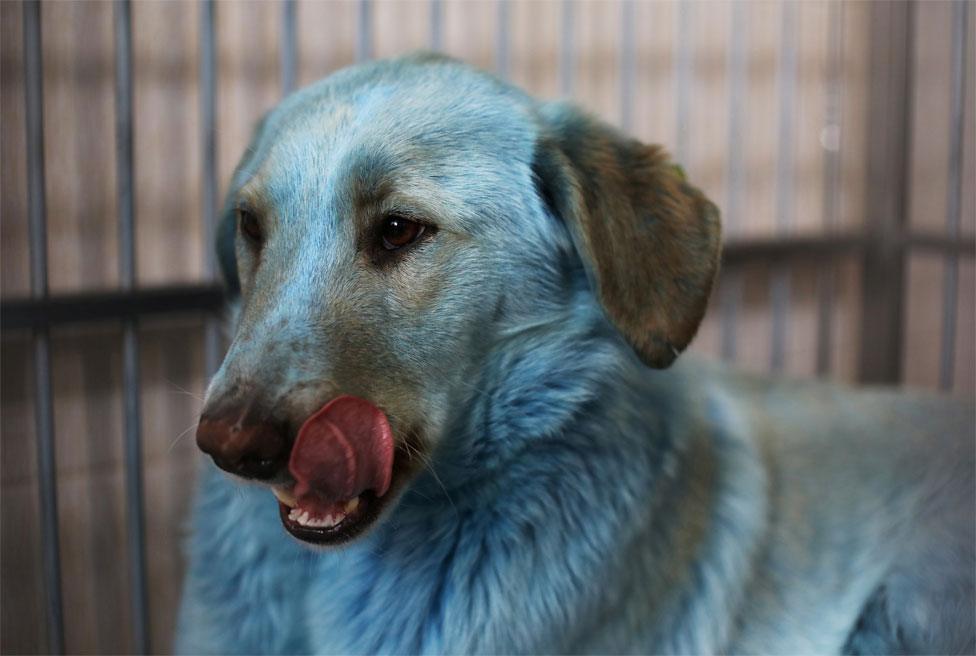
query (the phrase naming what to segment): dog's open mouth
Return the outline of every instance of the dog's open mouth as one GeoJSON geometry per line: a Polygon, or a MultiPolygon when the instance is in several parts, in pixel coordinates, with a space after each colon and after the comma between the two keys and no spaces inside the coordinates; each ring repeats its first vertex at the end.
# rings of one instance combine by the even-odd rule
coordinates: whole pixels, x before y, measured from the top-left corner
{"type": "Polygon", "coordinates": [[[374,522],[384,505],[385,499],[376,497],[373,492],[366,492],[350,500],[338,502],[314,501],[304,498],[300,501],[284,488],[276,487],[272,489],[278,501],[280,518],[285,529],[292,535],[301,540],[316,544],[339,544],[358,536],[374,522]]]}
{"type": "Polygon", "coordinates": [[[292,449],[289,461],[289,472],[295,482],[293,486],[273,488],[279,503],[279,515],[286,530],[298,539],[316,544],[338,544],[359,535],[375,521],[391,496],[391,487],[397,488],[406,474],[405,462],[409,460],[400,448],[395,449],[392,431],[386,416],[381,410],[364,399],[348,396],[341,396],[328,403],[302,425],[292,449]]]}

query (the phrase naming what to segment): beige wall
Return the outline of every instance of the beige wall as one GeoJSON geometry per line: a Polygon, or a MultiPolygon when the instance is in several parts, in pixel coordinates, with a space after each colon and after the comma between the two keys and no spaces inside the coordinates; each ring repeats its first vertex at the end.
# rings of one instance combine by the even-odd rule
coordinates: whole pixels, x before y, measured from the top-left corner
{"type": "MultiPolygon", "coordinates": [[[[680,11],[690,11],[692,56],[687,171],[722,206],[727,201],[729,147],[736,147],[743,178],[741,214],[729,231],[734,238],[774,235],[776,223],[778,73],[782,4],[752,1],[743,7],[747,83],[742,94],[742,133],[730,139],[728,59],[732,3],[706,1],[686,5],[638,1],[634,7],[636,71],[631,131],[638,137],[673,147],[678,143],[674,69],[680,11]]],[[[69,652],[121,652],[130,648],[124,535],[119,328],[99,326],[56,329],[52,349],[66,635],[69,652]]],[[[112,6],[103,2],[58,2],[43,4],[45,134],[51,292],[114,287],[118,281],[114,139],[112,6]]],[[[134,2],[135,156],[138,276],[141,286],[198,281],[202,275],[202,165],[199,69],[200,7],[194,3],[134,2]]],[[[204,385],[201,325],[197,319],[147,321],[141,328],[142,395],[153,647],[169,649],[182,566],[179,544],[197,460],[191,433],[204,385]]],[[[2,344],[2,586],[0,650],[9,653],[44,649],[29,336],[4,334],[2,344]]],[[[222,2],[217,5],[219,181],[225,185],[256,119],[279,99],[280,4],[259,2],[222,2]]],[[[948,82],[951,5],[929,1],[918,5],[910,215],[912,228],[938,234],[944,230],[949,137],[948,82]]],[[[0,2],[0,289],[5,300],[28,293],[21,4],[0,2]]],[[[793,41],[798,49],[795,123],[793,233],[818,234],[823,231],[823,181],[828,2],[800,2],[793,41]]],[[[866,199],[870,3],[844,5],[840,229],[857,230],[863,223],[866,199]]],[[[619,53],[623,6],[614,0],[574,3],[572,89],[576,100],[613,123],[622,117],[619,53]]],[[[906,383],[927,387],[937,386],[944,264],[939,257],[920,254],[908,258],[904,355],[906,383]]],[[[562,3],[515,0],[510,6],[510,79],[540,97],[558,97],[562,3]]],[[[355,60],[358,6],[354,1],[298,2],[299,84],[305,84],[355,60]]],[[[442,43],[447,52],[490,70],[495,64],[499,8],[493,0],[444,1],[442,43]]],[[[740,298],[737,350],[739,365],[760,372],[770,367],[770,267],[761,261],[736,275],[740,298]]],[[[791,294],[785,373],[808,377],[815,371],[817,268],[799,263],[788,268],[791,294]]],[[[429,6],[425,0],[375,1],[370,35],[375,56],[390,56],[430,45],[429,6]]],[[[859,262],[848,257],[837,264],[832,374],[843,380],[855,379],[861,308],[859,262]]],[[[966,258],[960,268],[955,394],[971,396],[975,386],[973,259],[966,258]]],[[[976,231],[974,84],[969,85],[965,141],[963,229],[968,236],[976,231]]],[[[715,306],[694,346],[707,355],[718,354],[721,334],[715,306]]],[[[976,31],[970,26],[970,63],[976,31]]]]}

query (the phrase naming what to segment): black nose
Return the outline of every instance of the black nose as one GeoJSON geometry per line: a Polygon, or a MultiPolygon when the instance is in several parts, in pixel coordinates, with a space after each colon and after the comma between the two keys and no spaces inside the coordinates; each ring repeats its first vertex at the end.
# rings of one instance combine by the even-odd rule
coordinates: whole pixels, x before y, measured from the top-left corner
{"type": "Polygon", "coordinates": [[[282,427],[268,421],[256,421],[245,424],[244,411],[226,408],[217,415],[204,415],[199,422],[196,434],[197,443],[200,449],[212,457],[218,467],[241,477],[262,480],[270,479],[283,470],[287,463],[288,451],[288,440],[282,427]]]}

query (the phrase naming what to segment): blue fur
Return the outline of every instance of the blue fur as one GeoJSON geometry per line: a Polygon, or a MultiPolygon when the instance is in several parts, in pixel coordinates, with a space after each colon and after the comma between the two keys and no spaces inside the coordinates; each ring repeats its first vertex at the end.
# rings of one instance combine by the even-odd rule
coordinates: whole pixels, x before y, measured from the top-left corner
{"type": "MultiPolygon", "coordinates": [[[[689,626],[722,600],[706,561],[693,569],[694,587],[683,597],[670,598],[666,590],[632,590],[635,581],[653,577],[652,515],[668,511],[653,504],[654,492],[664,474],[664,462],[694,421],[684,410],[698,405],[683,369],[649,374],[591,303],[582,303],[556,327],[538,328],[508,339],[492,355],[453,424],[450,437],[399,503],[392,516],[362,540],[335,552],[312,553],[295,545],[282,531],[271,495],[238,486],[210,468],[195,518],[191,583],[209,592],[189,612],[206,612],[215,651],[241,653],[466,653],[563,652],[583,650],[630,652],[701,650],[717,646],[711,631],[689,626]],[[604,617],[617,594],[645,598],[647,617],[604,617]],[[650,607],[658,604],[662,625],[650,621],[650,607]]],[[[755,535],[751,508],[742,517],[730,510],[726,530],[750,545],[755,535]]],[[[728,441],[731,452],[752,450],[715,424],[716,442],[728,441]]],[[[186,641],[183,651],[199,650],[201,643],[186,641]]],[[[735,572],[721,572],[723,584],[735,572]]]]}

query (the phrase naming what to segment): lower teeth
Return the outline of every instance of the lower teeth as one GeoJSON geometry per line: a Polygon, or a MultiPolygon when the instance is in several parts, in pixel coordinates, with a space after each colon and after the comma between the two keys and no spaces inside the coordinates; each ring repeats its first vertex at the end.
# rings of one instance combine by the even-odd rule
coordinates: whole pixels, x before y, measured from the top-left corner
{"type": "Polygon", "coordinates": [[[331,528],[336,526],[346,519],[347,515],[358,507],[358,497],[344,504],[343,509],[328,515],[322,516],[311,515],[307,510],[303,510],[299,508],[292,508],[289,513],[288,518],[291,521],[306,527],[314,527],[331,528]]]}

